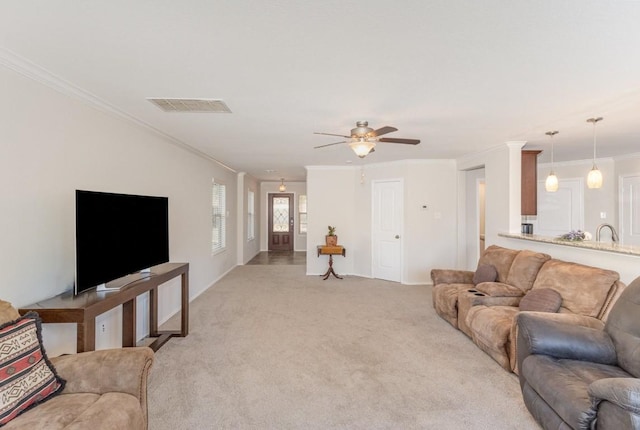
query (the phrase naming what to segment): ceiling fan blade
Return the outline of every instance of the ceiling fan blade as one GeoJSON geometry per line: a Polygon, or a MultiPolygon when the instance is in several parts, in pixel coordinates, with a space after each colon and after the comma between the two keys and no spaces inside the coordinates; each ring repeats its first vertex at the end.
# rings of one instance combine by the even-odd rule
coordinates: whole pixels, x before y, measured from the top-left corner
{"type": "Polygon", "coordinates": [[[377,140],[380,142],[392,143],[396,143],[407,144],[416,145],[420,143],[420,140],[416,139],[395,138],[381,138],[377,140]]]}
{"type": "Polygon", "coordinates": [[[370,135],[374,137],[379,136],[393,132],[398,131],[398,129],[394,127],[389,126],[385,126],[385,127],[380,128],[369,133],[370,135]]]}
{"type": "Polygon", "coordinates": [[[338,134],[327,133],[317,132],[312,133],[315,134],[324,135],[335,136],[347,138],[351,138],[351,136],[342,135],[338,134]]]}
{"type": "Polygon", "coordinates": [[[337,142],[323,145],[315,146],[314,149],[316,149],[330,146],[339,144],[346,143],[345,141],[340,141],[342,142],[337,142]]]}

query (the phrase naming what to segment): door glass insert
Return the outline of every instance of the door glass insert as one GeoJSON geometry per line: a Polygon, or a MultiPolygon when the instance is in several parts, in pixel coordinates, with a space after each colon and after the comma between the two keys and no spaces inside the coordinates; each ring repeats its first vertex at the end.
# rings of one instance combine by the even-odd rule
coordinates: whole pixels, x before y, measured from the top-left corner
{"type": "Polygon", "coordinates": [[[273,232],[289,232],[289,197],[273,197],[273,232]]]}

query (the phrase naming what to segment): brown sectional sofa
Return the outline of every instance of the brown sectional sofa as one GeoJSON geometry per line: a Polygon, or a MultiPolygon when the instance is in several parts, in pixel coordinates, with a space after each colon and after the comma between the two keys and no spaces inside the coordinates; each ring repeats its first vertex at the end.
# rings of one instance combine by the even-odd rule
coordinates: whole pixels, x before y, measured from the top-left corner
{"type": "Polygon", "coordinates": [[[588,327],[601,329],[612,304],[626,286],[619,279],[618,273],[612,271],[554,259],[548,255],[527,250],[513,250],[493,245],[484,250],[477,266],[490,265],[496,267],[497,279],[493,282],[473,283],[474,271],[432,269],[433,290],[432,295],[434,308],[441,317],[470,337],[474,343],[498,362],[506,370],[517,372],[517,359],[516,342],[518,333],[516,318],[521,300],[531,292],[551,289],[560,294],[561,302],[557,313],[544,312],[545,317],[559,321],[564,321],[588,327]]]}

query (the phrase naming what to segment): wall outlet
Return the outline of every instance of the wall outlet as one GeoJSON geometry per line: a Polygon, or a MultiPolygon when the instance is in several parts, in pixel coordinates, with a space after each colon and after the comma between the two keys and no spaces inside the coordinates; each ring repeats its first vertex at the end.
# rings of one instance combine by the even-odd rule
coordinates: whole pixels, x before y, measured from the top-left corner
{"type": "Polygon", "coordinates": [[[100,328],[101,332],[101,333],[105,333],[106,332],[106,328],[104,323],[102,323],[100,328]]]}

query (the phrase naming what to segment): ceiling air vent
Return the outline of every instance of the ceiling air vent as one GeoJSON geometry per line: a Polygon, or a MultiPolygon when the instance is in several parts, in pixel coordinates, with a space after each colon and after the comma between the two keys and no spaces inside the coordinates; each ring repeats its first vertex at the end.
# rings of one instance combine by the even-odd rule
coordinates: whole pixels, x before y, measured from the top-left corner
{"type": "Polygon", "coordinates": [[[215,99],[193,99],[171,98],[147,98],[147,100],[166,112],[176,112],[217,113],[231,113],[231,111],[223,100],[215,99]]]}

